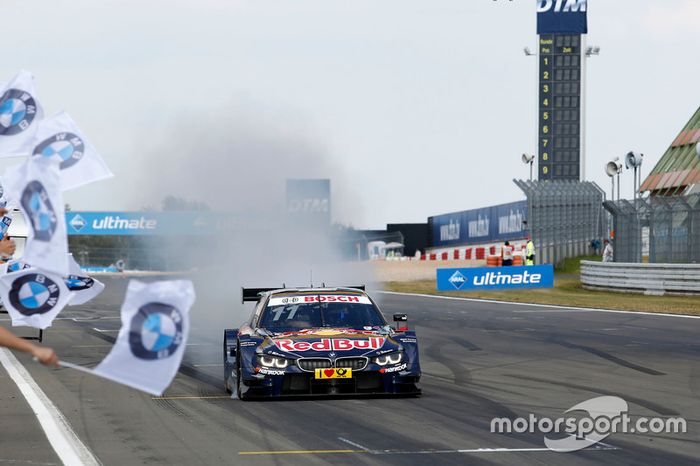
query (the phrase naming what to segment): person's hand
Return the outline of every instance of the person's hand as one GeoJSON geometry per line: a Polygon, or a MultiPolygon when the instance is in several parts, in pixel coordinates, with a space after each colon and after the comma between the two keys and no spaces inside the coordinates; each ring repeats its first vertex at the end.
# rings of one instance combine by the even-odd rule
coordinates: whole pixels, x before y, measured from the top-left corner
{"type": "Polygon", "coordinates": [[[0,242],[0,255],[11,256],[15,253],[16,246],[14,240],[4,237],[0,242]]]}
{"type": "Polygon", "coordinates": [[[45,365],[55,367],[59,367],[59,360],[56,354],[52,348],[36,346],[31,351],[32,356],[40,362],[45,365]]]}
{"type": "Polygon", "coordinates": [[[0,208],[0,216],[2,216],[6,215],[8,211],[4,208],[0,208]]]}

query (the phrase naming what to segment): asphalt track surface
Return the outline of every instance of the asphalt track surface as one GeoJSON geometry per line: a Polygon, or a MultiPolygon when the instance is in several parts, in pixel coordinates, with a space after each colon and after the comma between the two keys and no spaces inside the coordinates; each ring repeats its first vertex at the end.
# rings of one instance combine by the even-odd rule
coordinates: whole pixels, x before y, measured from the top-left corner
{"type": "MultiPolygon", "coordinates": [[[[174,382],[161,399],[70,369],[47,370],[22,354],[17,357],[71,425],[78,437],[104,465],[157,464],[407,464],[675,464],[697,464],[700,458],[700,319],[615,313],[377,294],[385,315],[406,311],[420,341],[423,373],[421,398],[318,399],[245,403],[231,398],[223,391],[220,334],[198,328],[195,317],[184,363],[174,382]],[[631,416],[683,416],[688,422],[687,434],[613,434],[604,440],[606,446],[570,453],[558,453],[545,450],[542,434],[499,434],[489,432],[492,417],[527,417],[529,413],[555,418],[577,403],[600,395],[619,395],[629,403],[631,416]]],[[[119,311],[127,279],[109,278],[106,291],[88,306],[69,308],[46,334],[45,342],[55,347],[62,359],[92,367],[107,354],[120,326],[119,311]]],[[[31,409],[6,371],[0,366],[0,464],[61,464],[31,409]]]]}

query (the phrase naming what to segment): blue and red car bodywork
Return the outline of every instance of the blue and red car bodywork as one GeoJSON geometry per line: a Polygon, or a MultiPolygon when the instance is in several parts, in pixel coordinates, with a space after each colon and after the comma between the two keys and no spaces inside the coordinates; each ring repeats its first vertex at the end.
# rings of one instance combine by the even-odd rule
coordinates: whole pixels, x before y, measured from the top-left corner
{"type": "MultiPolygon", "coordinates": [[[[360,328],[310,328],[284,332],[275,332],[259,327],[262,315],[272,297],[302,298],[309,296],[357,295],[370,300],[361,288],[265,289],[243,289],[243,301],[256,301],[255,309],[248,321],[238,329],[225,329],[224,334],[224,375],[226,388],[230,392],[235,390],[240,398],[294,396],[384,394],[420,395],[421,391],[417,385],[421,376],[417,338],[415,332],[403,327],[394,330],[378,312],[384,325],[360,328]],[[352,378],[320,379],[316,376],[316,369],[331,371],[339,368],[350,368],[352,373],[352,378]],[[279,362],[278,367],[263,364],[271,361],[279,362]]],[[[393,317],[399,322],[407,320],[405,315],[398,314],[393,317]]]]}

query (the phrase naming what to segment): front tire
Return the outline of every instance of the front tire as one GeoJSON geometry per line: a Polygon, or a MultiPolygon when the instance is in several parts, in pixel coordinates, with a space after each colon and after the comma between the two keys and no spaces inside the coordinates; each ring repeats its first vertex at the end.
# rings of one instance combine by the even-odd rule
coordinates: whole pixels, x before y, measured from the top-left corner
{"type": "Polygon", "coordinates": [[[236,363],[236,394],[238,399],[243,401],[247,400],[248,397],[242,393],[241,388],[241,380],[240,357],[240,345],[237,352],[236,363]]]}

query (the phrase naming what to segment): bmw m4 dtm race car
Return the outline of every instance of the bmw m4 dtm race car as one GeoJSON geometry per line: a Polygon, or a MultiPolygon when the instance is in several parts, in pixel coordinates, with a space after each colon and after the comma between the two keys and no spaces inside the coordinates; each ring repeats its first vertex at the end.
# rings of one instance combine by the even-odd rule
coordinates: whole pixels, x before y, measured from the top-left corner
{"type": "Polygon", "coordinates": [[[224,331],[224,374],[226,389],[231,393],[234,389],[240,399],[302,395],[399,394],[418,396],[421,392],[417,385],[421,375],[416,335],[406,327],[406,314],[394,314],[395,328],[389,325],[374,302],[361,287],[335,288],[242,288],[242,302],[256,302],[252,315],[238,330],[228,329],[224,331]]]}

